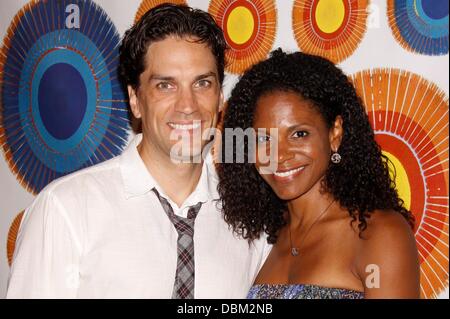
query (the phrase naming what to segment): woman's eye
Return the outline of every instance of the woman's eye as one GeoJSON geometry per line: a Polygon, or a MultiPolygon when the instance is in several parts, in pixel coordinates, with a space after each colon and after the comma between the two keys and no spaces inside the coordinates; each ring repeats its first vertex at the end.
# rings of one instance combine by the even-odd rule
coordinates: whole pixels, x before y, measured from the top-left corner
{"type": "Polygon", "coordinates": [[[270,136],[265,135],[261,135],[257,137],[257,143],[260,144],[268,142],[270,142],[271,139],[270,136]]]}
{"type": "Polygon", "coordinates": [[[294,137],[298,137],[299,138],[308,136],[309,133],[306,131],[297,131],[294,133],[294,137]]]}

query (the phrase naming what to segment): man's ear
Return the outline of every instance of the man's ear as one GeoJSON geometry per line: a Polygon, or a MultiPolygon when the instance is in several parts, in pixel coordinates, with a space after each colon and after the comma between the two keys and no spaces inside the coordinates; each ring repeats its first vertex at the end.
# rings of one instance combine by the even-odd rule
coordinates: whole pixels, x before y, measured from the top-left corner
{"type": "Polygon", "coordinates": [[[330,129],[329,137],[331,148],[333,152],[337,152],[341,144],[342,139],[344,131],[343,130],[343,120],[341,116],[337,116],[331,128],[330,129]]]}
{"type": "Polygon", "coordinates": [[[139,106],[137,94],[137,90],[136,90],[130,85],[127,86],[129,98],[129,102],[131,110],[135,118],[140,118],[142,117],[139,106]]]}
{"type": "Polygon", "coordinates": [[[219,112],[222,112],[224,109],[224,97],[223,90],[221,90],[220,93],[219,100],[220,98],[219,103],[219,112]]]}

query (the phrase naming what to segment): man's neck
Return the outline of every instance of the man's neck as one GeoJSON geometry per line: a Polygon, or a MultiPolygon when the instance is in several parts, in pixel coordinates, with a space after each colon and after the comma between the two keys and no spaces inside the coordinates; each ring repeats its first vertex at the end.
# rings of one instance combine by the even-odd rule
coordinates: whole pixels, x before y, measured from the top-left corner
{"type": "Polygon", "coordinates": [[[199,181],[201,175],[203,162],[199,163],[177,163],[171,160],[170,157],[162,152],[153,151],[148,143],[143,139],[137,147],[139,154],[151,175],[169,198],[180,207],[183,203],[195,189],[199,181]]]}

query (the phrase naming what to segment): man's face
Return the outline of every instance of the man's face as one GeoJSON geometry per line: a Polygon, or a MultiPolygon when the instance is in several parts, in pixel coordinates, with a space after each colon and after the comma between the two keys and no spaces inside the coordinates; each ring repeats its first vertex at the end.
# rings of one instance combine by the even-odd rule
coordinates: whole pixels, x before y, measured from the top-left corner
{"type": "MultiPolygon", "coordinates": [[[[201,138],[203,134],[216,126],[219,110],[224,102],[215,58],[210,49],[206,44],[194,42],[193,38],[183,38],[169,37],[163,40],[152,43],[149,47],[145,57],[145,69],[139,79],[139,87],[137,91],[129,86],[130,105],[135,118],[142,118],[143,143],[153,155],[171,156],[172,147],[176,144],[177,149],[183,139],[182,147],[190,153],[188,157],[200,155],[204,146],[208,141],[201,138]]],[[[177,159],[187,159],[184,157],[177,157],[177,159]]]]}

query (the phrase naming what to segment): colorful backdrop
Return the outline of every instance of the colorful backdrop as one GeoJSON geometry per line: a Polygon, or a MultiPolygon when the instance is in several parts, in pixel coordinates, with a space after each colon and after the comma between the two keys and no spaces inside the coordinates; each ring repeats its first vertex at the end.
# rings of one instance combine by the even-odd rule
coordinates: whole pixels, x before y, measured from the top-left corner
{"type": "MultiPolygon", "coordinates": [[[[289,51],[299,50],[324,56],[339,64],[353,81],[364,102],[378,142],[395,167],[398,190],[418,221],[415,232],[421,265],[421,293],[424,298],[448,298],[448,167],[448,124],[449,58],[448,38],[449,0],[227,0],[172,0],[209,11],[224,30],[229,47],[225,93],[227,97],[240,74],[252,64],[265,58],[271,50],[280,47],[289,51]]],[[[126,29],[147,10],[164,1],[154,0],[76,0],[4,1],[0,2],[0,144],[0,267],[0,298],[5,294],[9,268],[22,212],[42,188],[56,178],[100,162],[119,154],[131,136],[126,110],[126,98],[119,85],[116,72],[119,41],[126,29]]]]}

